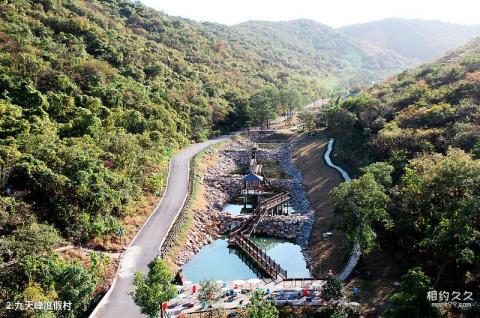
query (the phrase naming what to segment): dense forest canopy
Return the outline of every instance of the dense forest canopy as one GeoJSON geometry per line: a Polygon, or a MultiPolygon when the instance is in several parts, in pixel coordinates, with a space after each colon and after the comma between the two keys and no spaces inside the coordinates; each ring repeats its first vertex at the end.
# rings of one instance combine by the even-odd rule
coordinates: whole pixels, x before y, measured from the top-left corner
{"type": "Polygon", "coordinates": [[[409,62],[392,52],[363,46],[331,29],[309,21],[292,21],[288,25],[252,23],[231,27],[210,23],[200,23],[159,13],[137,2],[96,0],[0,0],[0,259],[0,297],[2,301],[33,300],[60,300],[76,302],[72,311],[58,313],[62,316],[85,316],[106,263],[105,259],[93,253],[87,265],[62,258],[51,250],[68,243],[82,243],[114,237],[126,216],[134,214],[138,204],[146,195],[161,194],[167,173],[168,162],[174,152],[186,144],[250,125],[266,125],[280,113],[289,116],[302,105],[315,99],[341,92],[344,86],[371,82],[406,66],[409,62]]]}
{"type": "MultiPolygon", "coordinates": [[[[437,290],[466,290],[475,292],[475,300],[479,297],[480,262],[480,39],[476,39],[467,45],[451,52],[439,60],[402,73],[346,99],[336,99],[317,118],[319,125],[326,126],[329,132],[337,141],[338,160],[346,164],[357,177],[350,184],[343,184],[332,193],[338,211],[341,215],[342,227],[346,232],[351,244],[358,242],[366,253],[377,247],[389,251],[395,251],[396,261],[408,268],[420,266],[418,270],[424,270],[433,288],[437,290]]],[[[394,317],[402,317],[400,313],[407,307],[410,294],[398,294],[395,298],[394,317]]]]}

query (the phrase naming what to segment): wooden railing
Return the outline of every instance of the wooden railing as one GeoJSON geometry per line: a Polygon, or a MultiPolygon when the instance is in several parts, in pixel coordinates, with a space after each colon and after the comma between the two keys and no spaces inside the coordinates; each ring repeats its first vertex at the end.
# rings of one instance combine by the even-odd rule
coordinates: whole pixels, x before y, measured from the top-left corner
{"type": "Polygon", "coordinates": [[[285,270],[264,252],[259,248],[248,238],[253,232],[258,224],[265,215],[273,208],[288,201],[290,198],[290,193],[286,192],[281,193],[263,201],[255,208],[252,215],[245,224],[241,226],[236,230],[231,233],[229,240],[229,244],[237,247],[242,251],[260,268],[266,273],[275,279],[279,277],[283,279],[287,279],[287,271],[285,270]]]}
{"type": "Polygon", "coordinates": [[[278,194],[259,203],[259,205],[253,210],[252,215],[246,223],[242,226],[232,232],[230,236],[233,236],[239,233],[241,233],[246,236],[250,236],[253,232],[255,228],[264,216],[273,208],[279,205],[289,201],[290,197],[290,192],[283,192],[278,194]]]}
{"type": "Polygon", "coordinates": [[[281,193],[276,195],[261,202],[258,207],[260,213],[265,213],[269,210],[273,208],[290,200],[290,193],[288,192],[283,192],[281,193]]]}
{"type": "Polygon", "coordinates": [[[244,236],[240,234],[235,237],[234,240],[235,245],[239,247],[256,265],[269,275],[274,278],[278,278],[279,277],[283,279],[287,279],[287,271],[285,270],[277,263],[263,251],[254,244],[249,238],[244,236]]]}

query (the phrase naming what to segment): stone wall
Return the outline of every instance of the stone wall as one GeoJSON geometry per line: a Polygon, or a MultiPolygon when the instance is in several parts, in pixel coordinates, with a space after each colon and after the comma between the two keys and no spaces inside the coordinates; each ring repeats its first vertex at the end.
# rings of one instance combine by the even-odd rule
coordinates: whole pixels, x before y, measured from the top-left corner
{"type": "MultiPolygon", "coordinates": [[[[296,240],[301,236],[304,226],[308,223],[309,217],[305,215],[284,215],[270,216],[266,215],[260,222],[256,228],[254,233],[260,235],[270,236],[283,239],[296,240]]],[[[242,224],[247,221],[250,215],[245,215],[233,216],[228,213],[221,213],[219,216],[219,227],[220,233],[225,235],[237,228],[242,224]]]]}
{"type": "Polygon", "coordinates": [[[303,228],[308,221],[308,217],[304,215],[290,215],[286,216],[267,216],[262,219],[255,230],[255,234],[265,235],[280,238],[290,239],[293,240],[293,239],[297,240],[301,235],[303,228]]]}
{"type": "Polygon", "coordinates": [[[193,222],[189,228],[186,239],[171,257],[170,260],[179,267],[187,262],[205,245],[210,243],[220,237],[220,231],[221,219],[219,218],[224,205],[241,191],[241,180],[242,176],[234,174],[243,165],[247,162],[250,155],[250,151],[254,144],[248,140],[230,140],[218,150],[216,162],[206,162],[207,167],[203,175],[200,175],[199,185],[204,188],[203,198],[195,198],[205,201],[204,207],[192,209],[193,222]]]}

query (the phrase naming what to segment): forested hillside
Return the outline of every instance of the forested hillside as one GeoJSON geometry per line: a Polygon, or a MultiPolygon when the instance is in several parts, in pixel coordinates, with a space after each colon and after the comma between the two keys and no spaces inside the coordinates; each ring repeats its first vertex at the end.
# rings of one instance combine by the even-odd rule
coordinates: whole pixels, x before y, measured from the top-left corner
{"type": "MultiPolygon", "coordinates": [[[[287,108],[297,106],[322,94],[315,79],[276,60],[268,60],[249,50],[237,33],[219,25],[201,24],[160,14],[137,3],[109,1],[0,1],[0,296],[2,304],[38,300],[60,300],[73,303],[72,311],[62,311],[58,315],[77,317],[85,315],[106,265],[106,260],[93,253],[89,261],[81,263],[60,258],[52,249],[69,243],[86,243],[93,239],[109,241],[115,235],[125,216],[134,214],[144,194],[161,194],[164,184],[169,160],[173,152],[191,141],[201,140],[218,133],[242,127],[257,119],[255,111],[250,111],[250,96],[258,90],[257,98],[264,96],[287,108]],[[260,89],[265,89],[270,95],[262,94],[260,89]]],[[[0,316],[20,314],[1,305],[0,316]]],[[[260,121],[275,115],[270,109],[260,121]]]]}
{"type": "MultiPolygon", "coordinates": [[[[53,248],[70,243],[81,244],[112,240],[127,216],[134,216],[144,196],[162,193],[169,160],[174,152],[186,144],[249,125],[266,124],[278,114],[289,112],[312,99],[327,96],[333,89],[358,82],[367,82],[404,67],[405,60],[382,50],[366,51],[353,42],[327,28],[301,22],[291,24],[296,33],[306,33],[309,37],[299,36],[294,46],[267,36],[263,30],[257,34],[239,27],[230,27],[209,23],[200,23],[168,16],[145,7],[139,2],[95,0],[0,0],[0,258],[0,296],[2,301],[58,300],[75,302],[72,310],[59,315],[80,317],[87,312],[107,261],[95,254],[82,263],[67,260],[52,252],[53,248]]],[[[280,35],[286,32],[278,25],[280,35]]],[[[6,314],[2,305],[0,316],[6,314]]]]}
{"type": "Polygon", "coordinates": [[[309,75],[322,74],[328,74],[326,81],[337,81],[347,84],[370,83],[384,78],[388,75],[392,74],[411,65],[411,61],[390,50],[385,50],[363,43],[358,42],[327,26],[311,20],[292,20],[294,21],[278,22],[252,21],[243,23],[232,27],[258,44],[252,46],[252,50],[268,60],[282,60],[288,66],[299,70],[304,69],[309,70],[309,75]]]}
{"type": "Polygon", "coordinates": [[[392,50],[407,58],[423,62],[426,62],[439,57],[446,53],[447,50],[463,45],[474,38],[480,36],[480,25],[462,25],[437,21],[391,18],[378,21],[370,22],[362,24],[355,24],[340,28],[339,31],[357,40],[364,41],[381,48],[392,50]]]}
{"type": "Polygon", "coordinates": [[[392,254],[396,261],[405,268],[421,267],[412,270],[408,290],[392,298],[392,317],[402,317],[415,308],[420,316],[435,317],[434,313],[426,315],[428,304],[424,294],[429,289],[474,292],[473,299],[478,299],[480,274],[480,64],[480,38],[463,47],[451,52],[437,62],[406,71],[388,80],[345,100],[338,99],[322,112],[319,120],[337,140],[338,160],[346,164],[357,177],[351,183],[341,185],[332,194],[342,221],[342,227],[346,232],[351,243],[359,242],[366,253],[377,247],[392,254]]]}

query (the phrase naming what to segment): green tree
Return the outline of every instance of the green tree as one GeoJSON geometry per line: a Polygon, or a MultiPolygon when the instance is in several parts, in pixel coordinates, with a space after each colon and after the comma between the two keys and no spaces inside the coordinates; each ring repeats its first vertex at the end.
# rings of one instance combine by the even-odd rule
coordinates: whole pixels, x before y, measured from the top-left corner
{"type": "Polygon", "coordinates": [[[250,302],[247,306],[244,313],[242,315],[243,318],[279,318],[279,311],[275,306],[272,300],[267,297],[265,297],[263,291],[255,291],[250,298],[250,302]]]}
{"type": "Polygon", "coordinates": [[[357,122],[358,119],[355,113],[353,113],[343,108],[339,108],[335,105],[331,105],[327,109],[323,114],[326,127],[337,137],[343,139],[347,139],[351,136],[352,130],[357,122]],[[347,136],[344,135],[347,134],[347,136]]]}
{"type": "Polygon", "coordinates": [[[92,275],[96,283],[98,283],[98,282],[102,276],[106,271],[109,263],[110,261],[109,257],[101,253],[95,252],[95,251],[90,253],[90,272],[92,275]]]}
{"type": "Polygon", "coordinates": [[[299,111],[298,117],[302,123],[304,128],[308,131],[310,131],[314,130],[316,123],[316,118],[315,114],[310,111],[301,111],[300,113],[299,111]]]}
{"type": "Polygon", "coordinates": [[[376,235],[374,227],[380,223],[387,227],[391,227],[391,220],[389,215],[386,210],[390,199],[382,185],[378,183],[372,173],[368,172],[359,178],[347,183],[343,183],[338,187],[332,190],[331,194],[336,208],[341,214],[341,225],[346,233],[352,247],[355,243],[359,243],[361,248],[364,253],[368,253],[373,247],[375,243],[376,235]]]}
{"type": "Polygon", "coordinates": [[[56,286],[55,288],[59,297],[63,301],[69,302],[72,304],[71,311],[67,311],[66,316],[71,317],[77,317],[84,313],[88,308],[93,298],[93,294],[96,286],[95,279],[89,271],[77,261],[66,263],[57,271],[55,276],[56,286]]]}
{"type": "MultiPolygon", "coordinates": [[[[55,291],[44,291],[39,283],[31,283],[26,287],[22,293],[24,303],[25,302],[34,302],[41,301],[39,302],[52,301],[58,299],[58,296],[55,291]]],[[[50,311],[27,310],[29,317],[40,318],[54,318],[55,314],[50,311]]]]}
{"type": "Polygon", "coordinates": [[[62,316],[67,317],[76,317],[84,315],[92,300],[93,293],[96,286],[94,276],[77,260],[67,261],[62,260],[57,253],[52,253],[48,255],[29,255],[18,264],[28,279],[28,286],[34,286],[38,283],[41,287],[44,293],[51,295],[58,295],[58,299],[71,304],[71,310],[62,311],[62,316]]]}
{"type": "Polygon", "coordinates": [[[435,284],[436,286],[446,268],[467,268],[479,262],[479,255],[472,249],[473,244],[480,234],[480,197],[479,193],[480,175],[480,161],[471,159],[470,155],[459,149],[450,149],[446,155],[434,154],[428,154],[411,161],[406,169],[396,193],[397,209],[404,217],[397,221],[397,231],[402,233],[402,242],[408,251],[414,247],[416,251],[420,250],[430,256],[432,267],[437,269],[435,284]]]}
{"type": "Polygon", "coordinates": [[[158,316],[160,312],[162,318],[163,316],[163,309],[162,304],[165,303],[174,298],[177,293],[176,287],[172,283],[174,277],[162,259],[157,258],[148,265],[149,268],[149,272],[147,276],[140,272],[135,273],[133,283],[135,290],[132,294],[135,304],[140,307],[142,313],[148,315],[153,318],[158,316]]]}
{"type": "Polygon", "coordinates": [[[9,102],[1,101],[0,99],[0,138],[6,138],[10,136],[17,136],[17,134],[24,132],[28,132],[30,126],[28,122],[24,117],[22,113],[22,108],[14,105],[9,102]]]}
{"type": "Polygon", "coordinates": [[[383,162],[376,162],[366,167],[361,169],[363,174],[369,173],[373,175],[377,183],[381,185],[387,190],[391,187],[393,182],[392,178],[392,174],[394,170],[394,167],[387,163],[383,162]]]}
{"type": "Polygon", "coordinates": [[[428,299],[428,293],[431,289],[431,279],[418,267],[415,268],[410,269],[402,278],[399,292],[393,295],[390,299],[391,305],[393,306],[384,313],[385,317],[390,318],[401,318],[405,317],[418,318],[428,318],[441,317],[438,308],[433,307],[428,299]]]}
{"type": "Polygon", "coordinates": [[[268,129],[270,121],[276,118],[278,109],[279,101],[279,92],[277,88],[273,87],[267,87],[257,91],[251,96],[250,101],[250,106],[251,116],[254,123],[259,125],[262,127],[266,126],[268,129]]]}
{"type": "Polygon", "coordinates": [[[12,235],[0,240],[0,252],[4,257],[6,256],[10,259],[17,259],[15,260],[23,259],[30,255],[39,255],[48,253],[53,248],[64,242],[55,228],[50,225],[44,224],[39,224],[34,222],[20,227],[13,231],[12,235]]]}
{"type": "Polygon", "coordinates": [[[322,296],[327,300],[337,300],[343,297],[343,291],[342,289],[343,285],[341,281],[334,275],[331,273],[329,273],[326,280],[325,284],[322,290],[322,296]]]}
{"type": "Polygon", "coordinates": [[[219,300],[219,296],[220,290],[217,283],[213,280],[205,280],[199,283],[200,286],[197,298],[202,303],[203,307],[205,307],[209,308],[213,304],[219,300]]]}
{"type": "Polygon", "coordinates": [[[285,108],[287,115],[287,119],[291,119],[295,111],[301,109],[302,105],[302,96],[297,87],[292,85],[288,85],[280,90],[280,102],[282,107],[285,108]]]}
{"type": "MultiPolygon", "coordinates": [[[[3,230],[5,234],[10,233],[14,230],[23,225],[30,223],[34,218],[34,217],[30,208],[29,205],[20,200],[16,200],[15,198],[7,196],[0,196],[0,226],[3,230]]],[[[2,243],[0,243],[0,246],[11,240],[5,236],[5,241],[2,243]]]]}

